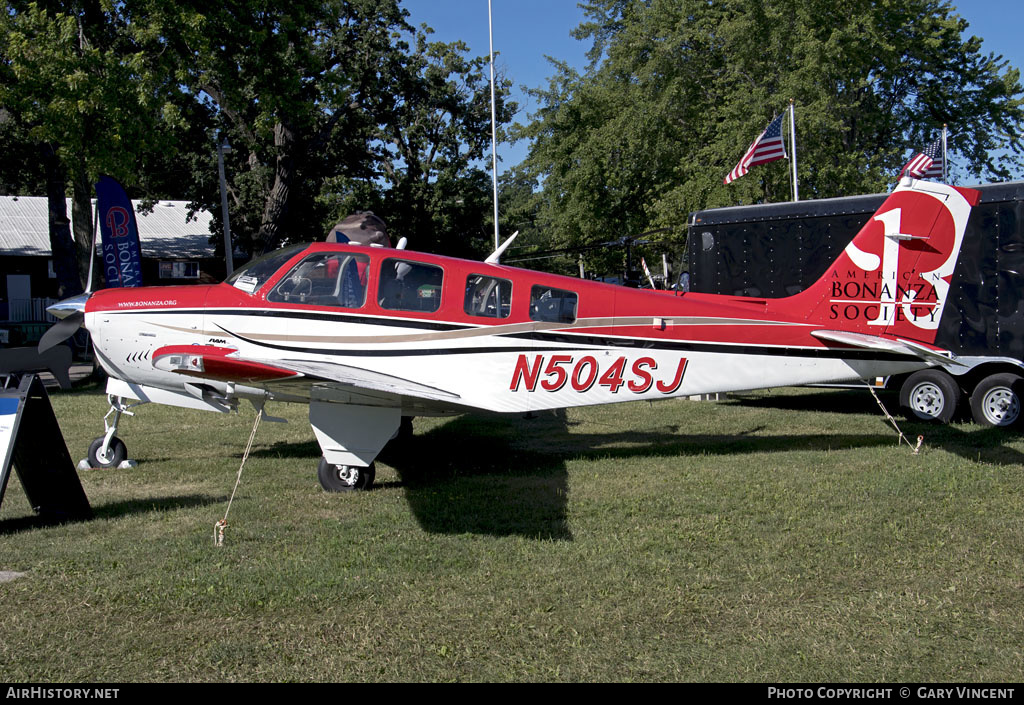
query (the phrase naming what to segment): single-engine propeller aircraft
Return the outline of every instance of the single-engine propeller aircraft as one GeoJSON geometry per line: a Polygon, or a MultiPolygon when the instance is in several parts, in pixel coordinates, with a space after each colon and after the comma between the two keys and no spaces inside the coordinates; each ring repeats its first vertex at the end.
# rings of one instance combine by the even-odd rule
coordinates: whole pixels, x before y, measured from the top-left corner
{"type": "Polygon", "coordinates": [[[408,416],[456,414],[475,409],[517,412],[813,383],[845,382],[907,372],[951,361],[952,355],[933,344],[976,191],[905,178],[814,286],[792,297],[769,299],[639,290],[498,265],[501,248],[484,262],[351,244],[319,243],[287,247],[252,261],[218,285],[102,290],[56,304],[51,311],[62,318],[50,342],[83,324],[91,332],[96,354],[110,377],[107,386],[114,422],[90,448],[90,460],[101,467],[124,459],[125,445],[113,434],[129,399],[227,413],[245,399],[261,410],[267,400],[308,403],[310,422],[322,452],[317,476],[328,491],[369,488],[374,479],[374,459],[408,416]]]}

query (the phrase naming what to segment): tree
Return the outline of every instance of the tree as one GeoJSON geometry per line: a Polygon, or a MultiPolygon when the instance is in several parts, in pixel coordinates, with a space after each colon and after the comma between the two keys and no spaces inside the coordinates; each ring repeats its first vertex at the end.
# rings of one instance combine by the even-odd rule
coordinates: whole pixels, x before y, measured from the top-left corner
{"type": "MultiPolygon", "coordinates": [[[[34,148],[43,167],[41,175],[14,175],[12,181],[45,181],[50,207],[50,237],[63,296],[83,290],[90,257],[92,233],[92,185],[101,174],[109,174],[130,186],[139,185],[147,175],[160,181],[160,170],[139,168],[157,157],[178,152],[183,145],[182,135],[195,135],[204,115],[180,88],[159,49],[159,40],[143,17],[132,16],[129,6],[92,0],[72,2],[8,2],[0,26],[0,104],[21,149],[34,148]],[[74,218],[74,247],[72,251],[64,196],[69,185],[72,194],[74,218]]],[[[163,184],[172,179],[164,173],[163,184]]]]}
{"type": "MultiPolygon", "coordinates": [[[[366,199],[378,213],[386,216],[395,237],[407,236],[415,248],[457,256],[475,256],[492,250],[491,185],[489,174],[480,166],[490,150],[490,94],[486,57],[467,59],[465,43],[428,43],[428,31],[418,31],[414,39],[414,47],[404,54],[392,74],[394,82],[385,96],[381,114],[389,117],[379,124],[371,146],[378,169],[369,183],[364,178],[361,191],[376,191],[366,199]]],[[[499,126],[510,122],[517,106],[507,101],[508,81],[498,80],[496,88],[496,118],[499,126]]]]}
{"type": "Polygon", "coordinates": [[[392,41],[405,26],[402,12],[394,0],[301,0],[283,5],[257,0],[214,4],[194,2],[155,4],[164,39],[182,67],[184,81],[216,110],[222,132],[232,145],[229,170],[234,211],[233,230],[244,249],[270,250],[289,236],[300,234],[307,240],[323,235],[324,214],[316,201],[323,182],[349,169],[358,173],[371,171],[365,160],[379,96],[399,48],[392,41]]]}
{"type": "MultiPolygon", "coordinates": [[[[352,210],[375,208],[391,223],[393,235],[409,235],[415,246],[465,254],[480,250],[490,209],[486,173],[478,166],[489,137],[489,96],[482,58],[467,59],[465,45],[428,42],[428,30],[414,31],[396,0],[300,0],[284,5],[263,0],[238,0],[212,5],[194,0],[134,0],[120,4],[104,0],[76,0],[70,3],[9,3],[4,25],[0,82],[1,132],[25,136],[27,149],[49,148],[54,154],[52,179],[37,174],[35,188],[49,182],[54,213],[53,242],[58,243],[64,190],[69,186],[76,204],[88,204],[91,183],[103,172],[118,178],[137,195],[174,195],[211,210],[220,226],[215,146],[218,137],[231,143],[227,168],[235,243],[255,255],[289,241],[321,239],[329,226],[352,210]]],[[[80,256],[86,262],[90,216],[75,216],[80,256]]],[[[516,106],[506,103],[507,84],[501,85],[498,97],[499,122],[509,122],[516,106]]],[[[29,182],[27,175],[0,169],[5,181],[29,182]]]]}
{"type": "MultiPolygon", "coordinates": [[[[466,45],[429,43],[426,31],[414,32],[395,0],[339,0],[292,3],[286,6],[254,0],[227,4],[215,9],[176,5],[170,25],[179,29],[166,32],[180,56],[195,56],[188,82],[214,104],[233,149],[231,160],[234,237],[247,249],[265,252],[287,239],[317,239],[339,218],[352,211],[370,209],[385,217],[394,236],[408,235],[418,248],[436,246],[449,253],[473,251],[465,242],[479,236],[483,174],[474,167],[489,136],[489,102],[482,59],[466,59],[466,45]]],[[[514,107],[499,101],[500,121],[509,123],[514,107]]]]}
{"type": "Polygon", "coordinates": [[[689,212],[707,207],[786,199],[791,191],[784,163],[763,166],[726,187],[721,182],[751,141],[793,98],[796,102],[801,197],[824,197],[885,191],[911,153],[936,137],[943,124],[949,124],[956,174],[1004,178],[1024,167],[1020,135],[1024,119],[1019,71],[998,57],[980,55],[980,39],[962,37],[966,24],[947,3],[936,0],[856,0],[838,5],[824,0],[728,0],[712,3],[695,0],[590,0],[583,4],[588,18],[576,31],[577,38],[593,40],[588,71],[582,76],[557,63],[548,88],[534,92],[543,107],[516,134],[532,141],[524,169],[544,187],[533,197],[559,244],[576,245],[607,239],[610,233],[632,234],[667,226],[680,230],[689,212]],[[1008,147],[1011,155],[997,162],[991,152],[1008,147]]]}

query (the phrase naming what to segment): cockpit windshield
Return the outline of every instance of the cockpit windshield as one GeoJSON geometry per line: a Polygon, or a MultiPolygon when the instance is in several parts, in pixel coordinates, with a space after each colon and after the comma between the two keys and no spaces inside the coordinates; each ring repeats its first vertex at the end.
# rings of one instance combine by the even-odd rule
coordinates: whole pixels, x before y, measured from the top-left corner
{"type": "Polygon", "coordinates": [[[247,293],[252,294],[298,252],[308,247],[309,243],[290,246],[273,251],[251,261],[231,274],[225,282],[247,293]]]}

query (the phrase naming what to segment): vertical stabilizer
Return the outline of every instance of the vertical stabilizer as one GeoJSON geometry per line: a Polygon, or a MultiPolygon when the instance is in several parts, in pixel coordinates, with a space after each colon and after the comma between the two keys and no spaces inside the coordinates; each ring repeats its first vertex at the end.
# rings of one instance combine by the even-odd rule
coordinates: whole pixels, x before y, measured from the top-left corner
{"type": "Polygon", "coordinates": [[[930,344],[934,342],[963,239],[970,210],[980,196],[978,191],[907,178],[903,180],[816,283],[800,294],[773,302],[775,310],[798,316],[804,311],[808,320],[832,330],[853,332],[876,336],[889,335],[930,344]]]}

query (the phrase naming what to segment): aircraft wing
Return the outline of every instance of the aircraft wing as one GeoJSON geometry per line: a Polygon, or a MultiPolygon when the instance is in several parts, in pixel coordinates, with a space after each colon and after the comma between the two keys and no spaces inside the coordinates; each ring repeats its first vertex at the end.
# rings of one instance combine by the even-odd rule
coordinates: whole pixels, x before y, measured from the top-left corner
{"type": "Polygon", "coordinates": [[[837,343],[853,347],[881,352],[903,354],[913,356],[931,363],[941,365],[955,365],[964,366],[952,353],[938,349],[934,349],[916,342],[898,338],[889,338],[845,331],[827,330],[812,331],[811,335],[826,342],[837,343]]]}
{"type": "Polygon", "coordinates": [[[292,370],[312,379],[333,382],[362,389],[440,401],[457,402],[461,398],[458,394],[398,377],[351,366],[334,363],[290,360],[286,360],[272,363],[281,368],[292,370]]]}
{"type": "Polygon", "coordinates": [[[238,357],[236,349],[211,346],[166,346],[155,351],[151,357],[156,368],[198,378],[258,386],[272,386],[278,383],[293,383],[305,378],[312,382],[325,382],[360,390],[445,402],[458,402],[461,398],[458,394],[395,376],[342,364],[310,361],[249,359],[238,357]]]}

